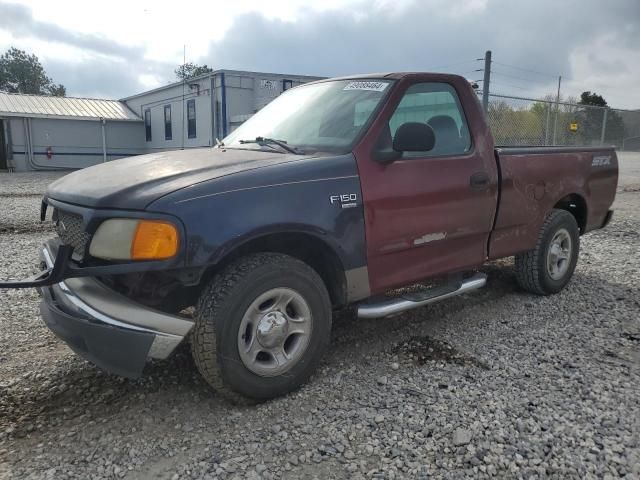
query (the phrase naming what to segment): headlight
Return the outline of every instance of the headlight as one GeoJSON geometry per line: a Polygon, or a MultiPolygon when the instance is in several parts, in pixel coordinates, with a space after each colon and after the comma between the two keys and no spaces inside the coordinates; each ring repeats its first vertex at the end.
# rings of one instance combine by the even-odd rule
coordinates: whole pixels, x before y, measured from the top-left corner
{"type": "Polygon", "coordinates": [[[109,219],[101,223],[93,237],[89,250],[90,256],[108,260],[155,260],[171,258],[176,255],[178,248],[178,232],[174,225],[166,221],[129,219],[122,218],[120,219],[109,219]]]}

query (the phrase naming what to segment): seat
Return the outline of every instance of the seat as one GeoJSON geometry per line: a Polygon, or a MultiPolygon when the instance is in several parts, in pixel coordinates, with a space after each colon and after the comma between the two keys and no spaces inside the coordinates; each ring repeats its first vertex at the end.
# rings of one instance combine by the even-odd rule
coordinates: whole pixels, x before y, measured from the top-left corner
{"type": "Polygon", "coordinates": [[[454,119],[447,115],[438,115],[431,118],[427,123],[434,130],[435,136],[435,145],[432,154],[448,154],[463,153],[465,146],[457,125],[454,119]]]}

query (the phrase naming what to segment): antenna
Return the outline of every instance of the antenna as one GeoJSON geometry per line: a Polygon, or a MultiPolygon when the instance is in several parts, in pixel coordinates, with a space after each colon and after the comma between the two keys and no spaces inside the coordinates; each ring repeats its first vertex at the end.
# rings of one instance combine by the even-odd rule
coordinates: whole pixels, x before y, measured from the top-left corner
{"type": "Polygon", "coordinates": [[[186,43],[183,46],[183,74],[182,97],[182,101],[181,110],[182,114],[181,129],[181,149],[184,150],[185,142],[185,138],[184,140],[185,134],[185,121],[184,123],[185,117],[185,95],[186,77],[184,74],[184,67],[186,64],[186,43]]]}

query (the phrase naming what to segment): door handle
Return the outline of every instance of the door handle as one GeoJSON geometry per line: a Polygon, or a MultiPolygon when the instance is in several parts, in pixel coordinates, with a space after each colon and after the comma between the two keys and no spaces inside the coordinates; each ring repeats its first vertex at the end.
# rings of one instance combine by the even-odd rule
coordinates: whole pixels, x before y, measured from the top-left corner
{"type": "Polygon", "coordinates": [[[477,172],[470,176],[470,188],[476,191],[480,191],[488,189],[490,185],[490,179],[488,175],[484,172],[477,172]]]}

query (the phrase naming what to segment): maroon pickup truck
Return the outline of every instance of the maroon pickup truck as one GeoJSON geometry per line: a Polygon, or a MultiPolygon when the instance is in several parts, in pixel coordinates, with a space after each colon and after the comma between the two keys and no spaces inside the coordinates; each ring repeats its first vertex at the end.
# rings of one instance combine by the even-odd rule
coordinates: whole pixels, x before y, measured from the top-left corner
{"type": "Polygon", "coordinates": [[[40,309],[47,325],[81,355],[106,370],[132,377],[140,375],[148,358],[165,359],[183,339],[189,339],[197,367],[212,387],[231,397],[270,398],[297,388],[312,373],[329,341],[333,310],[353,304],[361,318],[383,317],[484,287],[487,278],[476,269],[489,260],[515,255],[515,279],[524,290],[541,295],[557,293],[569,283],[578,260],[580,236],[610,222],[619,168],[613,147],[496,147],[475,93],[464,77],[425,73],[394,73],[323,80],[288,90],[212,148],[166,152],[115,161],[70,174],[50,186],[43,201],[42,218],[51,207],[59,238],[48,241],[41,250],[43,272],[33,279],[0,283],[0,288],[38,287],[44,297],[40,309]],[[443,278],[432,288],[391,296],[384,293],[425,280],[443,278]],[[194,305],[193,318],[178,313],[194,305]]]}

